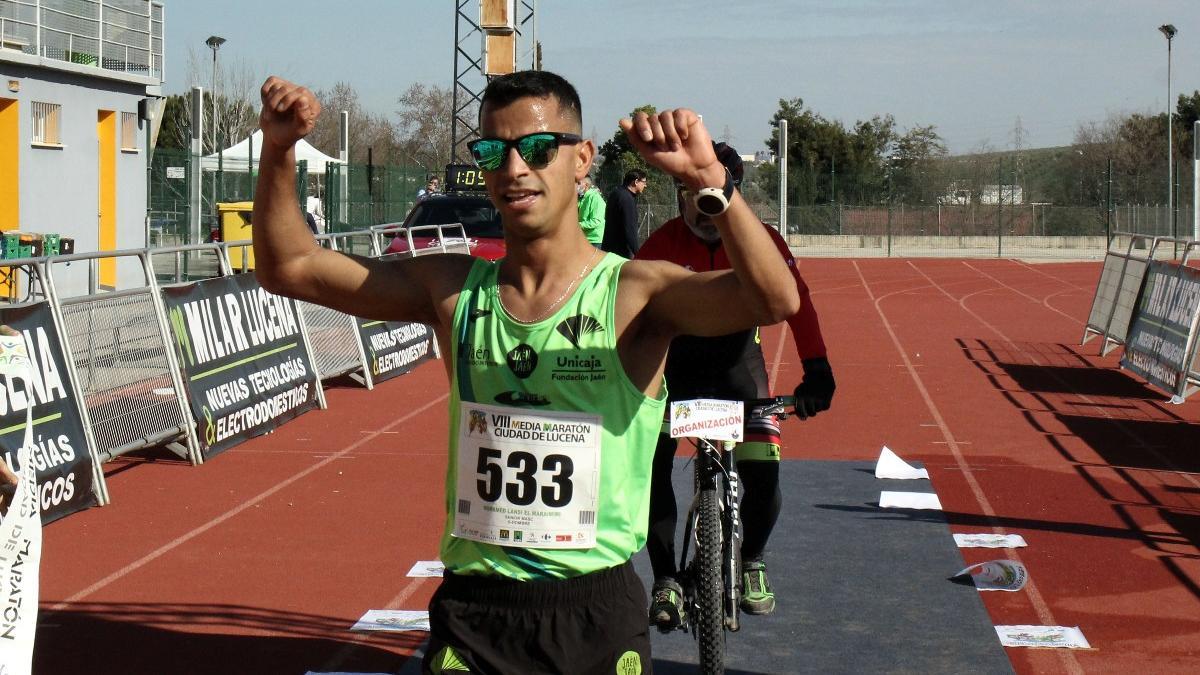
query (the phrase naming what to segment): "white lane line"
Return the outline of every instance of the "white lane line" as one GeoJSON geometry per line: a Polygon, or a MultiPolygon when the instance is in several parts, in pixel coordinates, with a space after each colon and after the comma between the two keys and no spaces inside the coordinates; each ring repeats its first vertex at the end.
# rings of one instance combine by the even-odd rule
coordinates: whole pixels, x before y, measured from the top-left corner
{"type": "MultiPolygon", "coordinates": [[[[993,525],[994,533],[1003,533],[997,523],[997,515],[951,432],[943,416],[915,368],[909,367],[909,374],[941,432],[953,456],[979,507],[993,525]]],[[[911,364],[906,351],[880,304],[883,297],[876,299],[858,263],[854,260],[854,266],[870,299],[874,301],[875,309],[900,356],[907,365],[911,364]]],[[[1026,586],[1032,605],[1041,622],[1047,625],[1057,625],[1047,603],[1031,580],[1026,586]]],[[[1085,673],[1073,654],[1065,652],[1060,654],[1060,659],[1067,672],[1077,675],[1085,673]]],[[[909,261],[909,265],[926,279],[930,286],[949,296],[946,291],[909,261]]],[[[1009,551],[1009,558],[1019,561],[1019,557],[1009,551]]]]}
{"type": "MultiPolygon", "coordinates": [[[[1068,314],[1060,310],[1049,305],[1045,300],[1051,296],[1046,296],[1041,299],[1035,297],[999,280],[994,276],[976,267],[968,262],[964,261],[963,264],[970,269],[983,276],[989,279],[993,282],[1026,298],[1032,302],[1040,304],[1066,318],[1076,325],[1080,323],[1079,318],[1068,314]]],[[[1050,295],[1057,294],[1057,292],[1050,295]]]]}
{"type": "Polygon", "coordinates": [[[239,514],[287,487],[335,461],[380,435],[383,430],[387,430],[404,423],[447,398],[449,394],[444,394],[439,397],[399,418],[373,434],[352,443],[328,458],[309,467],[280,482],[273,487],[247,500],[206,523],[182,535],[80,591],[49,607],[48,611],[59,611],[123,578],[176,548],[239,514]]]}

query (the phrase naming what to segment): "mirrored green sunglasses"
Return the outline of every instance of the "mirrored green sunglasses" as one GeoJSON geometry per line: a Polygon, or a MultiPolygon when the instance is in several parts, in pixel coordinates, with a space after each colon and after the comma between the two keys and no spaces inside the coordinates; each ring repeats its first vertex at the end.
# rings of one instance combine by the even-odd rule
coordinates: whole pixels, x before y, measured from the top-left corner
{"type": "Polygon", "coordinates": [[[483,138],[472,141],[467,144],[476,165],[482,170],[493,171],[500,169],[505,163],[510,148],[516,148],[523,161],[532,169],[542,169],[554,161],[560,144],[577,144],[583,140],[578,134],[555,132],[537,132],[512,140],[493,138],[483,138]]]}

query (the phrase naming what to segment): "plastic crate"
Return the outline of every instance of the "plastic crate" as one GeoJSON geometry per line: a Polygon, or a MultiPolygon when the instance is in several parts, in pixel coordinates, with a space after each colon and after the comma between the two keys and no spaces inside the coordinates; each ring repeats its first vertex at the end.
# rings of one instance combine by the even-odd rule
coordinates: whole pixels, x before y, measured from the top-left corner
{"type": "Polygon", "coordinates": [[[43,255],[49,256],[58,255],[60,254],[61,236],[56,233],[47,233],[43,235],[43,240],[44,250],[43,255]]]}
{"type": "Polygon", "coordinates": [[[19,257],[20,253],[20,233],[15,231],[3,232],[0,242],[0,253],[4,259],[10,259],[19,257]]]}

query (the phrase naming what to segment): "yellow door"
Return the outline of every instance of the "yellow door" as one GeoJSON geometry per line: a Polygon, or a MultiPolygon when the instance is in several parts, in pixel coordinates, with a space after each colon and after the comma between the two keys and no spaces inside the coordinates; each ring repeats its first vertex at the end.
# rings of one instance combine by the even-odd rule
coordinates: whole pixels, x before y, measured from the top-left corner
{"type": "MultiPolygon", "coordinates": [[[[116,185],[117,129],[115,112],[100,110],[98,114],[97,130],[98,138],[98,251],[109,251],[116,250],[116,230],[117,214],[116,185]]],[[[99,260],[99,284],[101,288],[112,290],[116,288],[116,261],[113,257],[99,260]]]]}
{"type": "MultiPolygon", "coordinates": [[[[18,104],[17,100],[0,98],[0,232],[19,229],[20,216],[19,211],[19,131],[18,104]]],[[[0,295],[9,296],[14,286],[16,269],[0,268],[0,295]]]]}

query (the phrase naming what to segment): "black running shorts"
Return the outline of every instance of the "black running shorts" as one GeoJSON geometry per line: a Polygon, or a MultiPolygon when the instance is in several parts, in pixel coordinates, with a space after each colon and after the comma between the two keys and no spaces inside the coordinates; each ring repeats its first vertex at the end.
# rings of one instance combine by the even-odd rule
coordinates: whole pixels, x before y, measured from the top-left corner
{"type": "Polygon", "coordinates": [[[651,673],[650,646],[645,605],[645,590],[630,561],[619,566],[567,580],[521,581],[447,573],[430,603],[431,640],[423,662],[423,673],[434,675],[509,675],[520,674],[641,675],[651,673]]]}

